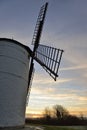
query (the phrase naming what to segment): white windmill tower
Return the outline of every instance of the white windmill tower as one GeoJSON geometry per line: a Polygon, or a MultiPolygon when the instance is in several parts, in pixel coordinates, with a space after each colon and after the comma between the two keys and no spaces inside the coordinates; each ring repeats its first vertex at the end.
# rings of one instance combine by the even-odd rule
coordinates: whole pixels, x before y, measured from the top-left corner
{"type": "Polygon", "coordinates": [[[40,11],[35,28],[33,37],[32,44],[34,46],[33,51],[27,46],[26,46],[15,40],[11,39],[4,38],[0,38],[0,127],[20,127],[24,126],[25,122],[25,116],[26,104],[26,100],[29,96],[31,86],[32,78],[34,70],[34,60],[40,64],[49,74],[55,81],[58,76],[58,71],[62,55],[63,51],[63,50],[51,47],[44,45],[39,44],[42,30],[46,13],[47,9],[48,3],[47,3],[41,7],[40,11]]]}

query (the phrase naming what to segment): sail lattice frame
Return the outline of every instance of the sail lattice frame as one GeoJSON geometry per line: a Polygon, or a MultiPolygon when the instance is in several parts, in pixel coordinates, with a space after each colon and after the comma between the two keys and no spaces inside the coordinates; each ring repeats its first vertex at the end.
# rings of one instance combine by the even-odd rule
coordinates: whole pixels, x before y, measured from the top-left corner
{"type": "Polygon", "coordinates": [[[32,41],[32,45],[34,45],[35,50],[38,46],[40,39],[42,31],[45,18],[48,5],[48,3],[45,3],[41,8],[38,16],[35,28],[32,41]]]}
{"type": "Polygon", "coordinates": [[[54,80],[56,80],[56,79],[58,76],[58,71],[61,59],[63,51],[63,50],[52,47],[51,47],[44,45],[39,44],[39,45],[35,53],[35,55],[34,59],[47,71],[54,80]]]}

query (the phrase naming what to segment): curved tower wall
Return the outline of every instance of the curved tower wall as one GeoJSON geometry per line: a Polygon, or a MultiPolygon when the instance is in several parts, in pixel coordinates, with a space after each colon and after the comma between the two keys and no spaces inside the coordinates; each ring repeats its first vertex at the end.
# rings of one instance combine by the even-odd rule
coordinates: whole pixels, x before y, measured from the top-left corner
{"type": "Polygon", "coordinates": [[[22,45],[15,42],[13,41],[15,40],[1,40],[0,43],[0,127],[8,127],[23,126],[25,123],[25,115],[26,103],[27,89],[28,85],[28,81],[29,65],[30,55],[27,49],[23,46],[22,45]]]}

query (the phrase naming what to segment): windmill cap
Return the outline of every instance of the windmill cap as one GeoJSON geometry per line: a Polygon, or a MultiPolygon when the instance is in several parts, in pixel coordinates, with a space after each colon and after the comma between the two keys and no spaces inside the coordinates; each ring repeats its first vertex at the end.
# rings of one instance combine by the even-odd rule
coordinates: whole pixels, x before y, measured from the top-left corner
{"type": "Polygon", "coordinates": [[[30,55],[32,54],[32,52],[30,48],[28,46],[24,45],[21,43],[13,39],[7,38],[0,38],[0,41],[5,41],[12,42],[18,45],[23,47],[23,48],[27,50],[30,55]]]}

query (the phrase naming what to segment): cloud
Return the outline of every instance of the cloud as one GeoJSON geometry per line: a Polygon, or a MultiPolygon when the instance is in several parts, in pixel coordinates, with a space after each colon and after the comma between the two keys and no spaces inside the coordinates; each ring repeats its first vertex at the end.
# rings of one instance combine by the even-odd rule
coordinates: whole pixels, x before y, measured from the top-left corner
{"type": "Polygon", "coordinates": [[[83,110],[82,109],[78,109],[78,108],[77,109],[73,108],[73,110],[70,110],[70,114],[72,114],[72,115],[76,115],[81,117],[82,115],[85,117],[86,117],[87,114],[87,109],[83,108],[83,110]],[[83,111],[84,110],[84,111],[83,111]]]}
{"type": "Polygon", "coordinates": [[[65,68],[61,68],[60,71],[65,71],[72,70],[76,70],[80,69],[78,70],[83,69],[87,69],[87,64],[85,65],[81,65],[69,67],[65,68]]]}
{"type": "Polygon", "coordinates": [[[44,85],[47,84],[48,85],[52,85],[50,86],[57,84],[62,84],[63,83],[72,81],[73,79],[68,78],[70,79],[65,78],[63,79],[64,78],[59,78],[56,82],[49,77],[50,76],[45,76],[45,74],[37,73],[35,73],[34,78],[33,84],[37,85],[38,87],[38,84],[42,85],[40,84],[44,85]],[[43,81],[44,81],[44,82],[43,83],[43,81]]]}
{"type": "Polygon", "coordinates": [[[42,111],[38,110],[40,109],[36,110],[35,109],[28,107],[26,107],[26,117],[32,118],[41,117],[42,117],[42,111]]]}
{"type": "Polygon", "coordinates": [[[83,101],[85,104],[87,100],[87,96],[81,96],[75,93],[72,93],[72,90],[71,92],[69,91],[71,93],[65,93],[67,94],[63,93],[56,93],[56,91],[54,88],[54,92],[53,94],[53,89],[50,93],[48,89],[46,92],[46,89],[44,94],[44,91],[43,91],[40,89],[39,88],[37,93],[36,89],[34,89],[32,93],[35,99],[46,100],[52,100],[50,99],[55,100],[66,100],[70,99],[70,101],[73,100],[78,100],[81,104],[81,100],[83,104],[83,101]]]}
{"type": "Polygon", "coordinates": [[[38,114],[42,113],[42,110],[46,107],[48,106],[51,107],[56,104],[62,105],[72,114],[76,114],[78,115],[82,113],[85,114],[87,113],[87,96],[85,97],[84,95],[83,97],[75,94],[71,94],[67,93],[69,94],[50,94],[46,95],[48,94],[43,95],[41,94],[42,95],[39,94],[35,96],[34,97],[35,93],[33,96],[33,99],[31,99],[29,107],[30,108],[29,111],[27,109],[27,113],[30,112],[28,113],[32,113],[36,112],[38,114]],[[35,107],[36,105],[39,106],[38,109],[35,107]],[[31,104],[32,102],[33,106],[31,104]]]}

